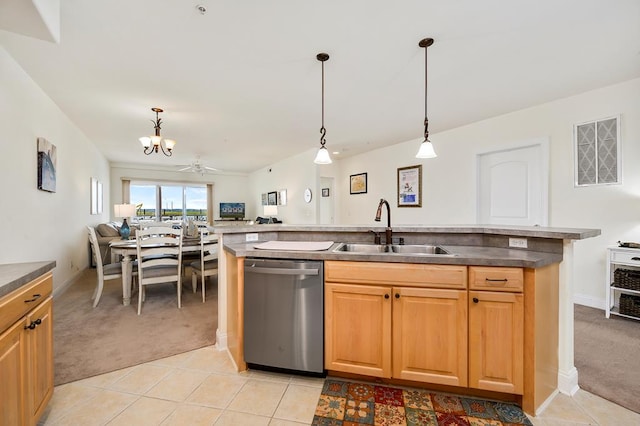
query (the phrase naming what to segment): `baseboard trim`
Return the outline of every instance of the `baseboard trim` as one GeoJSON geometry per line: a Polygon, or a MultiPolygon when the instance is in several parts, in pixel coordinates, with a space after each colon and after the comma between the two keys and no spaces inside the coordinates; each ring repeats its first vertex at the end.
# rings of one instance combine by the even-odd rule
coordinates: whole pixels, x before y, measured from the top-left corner
{"type": "Polygon", "coordinates": [[[86,269],[80,270],[78,271],[74,274],[65,282],[58,286],[54,288],[52,294],[54,298],[62,293],[75,282],[78,281],[83,274],[88,268],[84,268],[86,269]]]}
{"type": "Polygon", "coordinates": [[[542,414],[551,403],[553,400],[560,392],[556,388],[551,394],[540,406],[536,409],[535,414],[536,417],[542,414]]]}
{"type": "Polygon", "coordinates": [[[216,329],[216,347],[220,350],[226,350],[228,353],[228,334],[223,332],[219,329],[216,329]]]}
{"type": "Polygon", "coordinates": [[[578,371],[574,366],[570,371],[566,372],[559,371],[558,376],[558,391],[562,393],[567,395],[572,396],[579,390],[578,379],[578,371]]]}
{"type": "Polygon", "coordinates": [[[582,294],[574,294],[573,301],[576,305],[577,304],[602,310],[606,310],[606,301],[602,299],[582,294]]]}

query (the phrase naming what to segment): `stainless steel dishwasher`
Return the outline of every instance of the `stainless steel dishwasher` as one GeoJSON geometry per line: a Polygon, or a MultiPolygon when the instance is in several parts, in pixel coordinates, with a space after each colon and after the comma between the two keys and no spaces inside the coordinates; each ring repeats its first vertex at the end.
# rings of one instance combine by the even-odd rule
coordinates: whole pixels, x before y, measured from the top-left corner
{"type": "Polygon", "coordinates": [[[293,370],[318,375],[324,375],[324,347],[323,304],[324,294],[323,261],[246,258],[244,265],[244,357],[250,368],[282,369],[293,370]]]}

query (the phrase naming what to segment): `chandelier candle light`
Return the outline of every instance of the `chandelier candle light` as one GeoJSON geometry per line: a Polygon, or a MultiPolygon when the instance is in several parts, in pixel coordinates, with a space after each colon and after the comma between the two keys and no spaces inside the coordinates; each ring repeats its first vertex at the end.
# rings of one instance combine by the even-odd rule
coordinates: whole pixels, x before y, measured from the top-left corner
{"type": "Polygon", "coordinates": [[[120,228],[120,234],[123,240],[127,240],[130,235],[130,228],[127,222],[127,218],[134,216],[136,212],[136,206],[133,204],[114,204],[114,216],[117,218],[123,218],[123,222],[120,228]]]}
{"type": "Polygon", "coordinates": [[[328,151],[325,145],[326,143],[325,137],[326,133],[326,130],[324,126],[324,62],[329,59],[329,55],[326,53],[319,53],[316,57],[318,61],[322,62],[322,125],[320,131],[321,135],[320,140],[321,147],[320,147],[316,156],[313,163],[320,164],[331,164],[332,162],[328,151]]]}
{"type": "Polygon", "coordinates": [[[437,157],[432,144],[428,139],[429,135],[428,127],[427,108],[427,48],[433,44],[434,40],[433,38],[425,38],[419,42],[419,46],[425,49],[425,107],[424,130],[424,141],[422,142],[418,152],[415,158],[433,158],[437,157]]]}
{"type": "Polygon", "coordinates": [[[156,113],[156,120],[151,120],[154,124],[155,134],[152,136],[145,136],[138,139],[140,141],[144,149],[144,154],[149,155],[154,152],[158,153],[160,149],[164,155],[171,156],[173,148],[176,144],[175,140],[162,138],[160,134],[161,126],[161,120],[158,115],[164,110],[160,108],[155,107],[150,109],[156,113]]]}

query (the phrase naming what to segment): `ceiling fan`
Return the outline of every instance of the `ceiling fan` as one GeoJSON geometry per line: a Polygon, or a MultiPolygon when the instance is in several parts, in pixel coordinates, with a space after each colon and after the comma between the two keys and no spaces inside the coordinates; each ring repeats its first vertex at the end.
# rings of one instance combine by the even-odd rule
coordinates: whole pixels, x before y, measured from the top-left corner
{"type": "Polygon", "coordinates": [[[189,171],[194,173],[198,173],[203,174],[213,171],[219,171],[221,170],[211,167],[207,166],[201,163],[198,157],[195,161],[188,165],[178,166],[179,167],[178,171],[182,172],[189,171]]]}

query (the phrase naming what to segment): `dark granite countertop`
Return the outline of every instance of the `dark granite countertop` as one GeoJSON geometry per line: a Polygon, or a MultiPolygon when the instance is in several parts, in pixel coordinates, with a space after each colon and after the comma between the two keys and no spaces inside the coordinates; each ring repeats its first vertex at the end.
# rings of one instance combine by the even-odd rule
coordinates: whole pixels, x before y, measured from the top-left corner
{"type": "Polygon", "coordinates": [[[30,282],[34,279],[53,269],[56,265],[56,261],[43,261],[41,262],[31,262],[11,264],[4,264],[0,265],[0,298],[11,292],[30,282]]]}
{"type": "Polygon", "coordinates": [[[332,260],[355,261],[368,261],[381,262],[468,265],[491,266],[503,266],[537,268],[562,261],[562,254],[526,250],[490,247],[441,245],[453,255],[431,255],[409,254],[379,253],[359,253],[333,252],[339,243],[335,243],[326,251],[305,251],[267,250],[255,249],[254,245],[260,242],[252,242],[250,243],[225,244],[225,249],[237,257],[255,257],[285,259],[332,260]]]}

